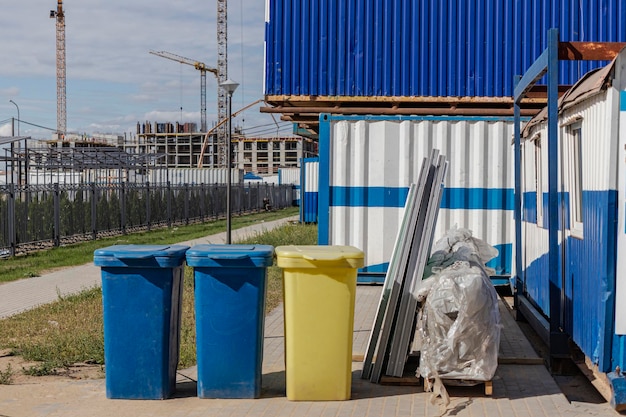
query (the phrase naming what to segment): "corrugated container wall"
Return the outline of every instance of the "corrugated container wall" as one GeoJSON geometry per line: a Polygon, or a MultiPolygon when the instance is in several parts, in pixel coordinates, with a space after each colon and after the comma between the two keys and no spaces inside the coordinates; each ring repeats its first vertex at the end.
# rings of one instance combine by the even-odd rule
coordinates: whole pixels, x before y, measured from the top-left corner
{"type": "Polygon", "coordinates": [[[441,238],[446,231],[454,227],[471,229],[475,237],[482,239],[499,250],[499,256],[488,264],[500,274],[510,274],[512,270],[513,218],[513,165],[510,143],[513,132],[513,118],[477,117],[343,117],[324,114],[321,118],[320,131],[319,240],[321,244],[350,245],[360,248],[365,252],[366,272],[386,272],[402,217],[409,185],[416,182],[423,162],[433,149],[437,149],[450,160],[434,238],[441,238]]]}
{"type": "MultiPolygon", "coordinates": [[[[561,41],[626,41],[626,3],[622,0],[517,0],[367,0],[267,0],[265,90],[266,95],[414,96],[474,96],[495,97],[512,96],[514,74],[523,74],[546,47],[546,33],[549,28],[558,27],[561,41]]],[[[597,62],[561,62],[559,83],[571,85],[590,69],[605,64],[597,62]]]]}
{"type": "MultiPolygon", "coordinates": [[[[524,295],[548,317],[550,310],[548,191],[548,166],[552,163],[558,164],[559,194],[564,196],[563,204],[559,204],[559,282],[562,292],[561,325],[585,354],[603,373],[612,370],[616,365],[626,366],[626,352],[615,354],[611,351],[615,311],[615,281],[623,280],[624,271],[615,269],[617,236],[623,236],[624,230],[617,229],[618,213],[623,216],[623,206],[618,206],[618,164],[623,164],[623,146],[618,145],[619,93],[615,88],[593,96],[560,112],[559,121],[559,157],[566,160],[550,161],[548,157],[546,122],[531,127],[522,148],[523,241],[522,246],[524,295]],[[574,224],[573,216],[575,193],[572,177],[574,155],[580,155],[580,179],[581,183],[580,226],[574,224]],[[580,151],[575,153],[573,132],[580,128],[580,151]],[[575,231],[579,228],[584,229],[584,233],[575,231]],[[538,193],[537,184],[541,187],[538,193]]],[[[626,339],[622,336],[615,336],[615,341],[623,343],[626,339]]]]}
{"type": "MultiPolygon", "coordinates": [[[[172,168],[167,170],[153,170],[150,181],[153,183],[164,183],[168,181],[172,184],[176,185],[189,184],[225,184],[227,181],[227,170],[223,168],[172,168]]],[[[243,170],[237,169],[232,169],[231,180],[233,184],[239,184],[243,183],[243,178],[244,174],[243,170]]]]}
{"type": "Polygon", "coordinates": [[[301,168],[279,168],[278,173],[278,182],[280,185],[285,184],[292,184],[295,192],[294,194],[295,196],[293,203],[294,206],[300,206],[300,199],[301,191],[300,186],[301,168]]]}
{"type": "Polygon", "coordinates": [[[319,180],[319,158],[315,157],[313,158],[304,158],[302,163],[301,192],[300,221],[306,223],[317,223],[318,219],[318,202],[319,180]]]}
{"type": "Polygon", "coordinates": [[[300,185],[300,180],[301,172],[300,168],[279,168],[278,173],[278,183],[282,185],[283,184],[289,184],[300,185]]]}

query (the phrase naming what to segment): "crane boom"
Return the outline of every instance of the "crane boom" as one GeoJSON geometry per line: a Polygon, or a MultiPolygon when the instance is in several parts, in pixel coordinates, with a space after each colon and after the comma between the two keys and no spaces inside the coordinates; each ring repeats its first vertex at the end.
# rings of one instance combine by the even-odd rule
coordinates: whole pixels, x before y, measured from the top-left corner
{"type": "Polygon", "coordinates": [[[206,71],[213,73],[217,78],[218,74],[218,70],[208,66],[205,63],[197,61],[178,55],[165,51],[151,51],[148,53],[161,57],[192,66],[196,69],[200,71],[201,79],[201,132],[207,132],[206,107],[206,71]]]}
{"type": "Polygon", "coordinates": [[[57,86],[57,134],[61,137],[65,136],[66,128],[66,60],[65,37],[65,19],[62,0],[57,0],[57,10],[50,10],[50,18],[56,18],[56,64],[57,86]]]}

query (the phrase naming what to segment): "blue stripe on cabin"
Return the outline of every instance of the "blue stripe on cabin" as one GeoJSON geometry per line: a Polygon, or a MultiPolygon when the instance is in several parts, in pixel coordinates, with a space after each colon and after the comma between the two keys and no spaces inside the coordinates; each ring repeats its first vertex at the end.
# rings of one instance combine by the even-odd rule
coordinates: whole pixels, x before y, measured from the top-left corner
{"type": "MultiPolygon", "coordinates": [[[[408,192],[408,188],[400,187],[347,187],[333,186],[330,191],[330,205],[337,207],[404,207],[408,192]]],[[[462,188],[444,188],[440,208],[451,209],[509,210],[513,211],[513,189],[462,188]]]]}

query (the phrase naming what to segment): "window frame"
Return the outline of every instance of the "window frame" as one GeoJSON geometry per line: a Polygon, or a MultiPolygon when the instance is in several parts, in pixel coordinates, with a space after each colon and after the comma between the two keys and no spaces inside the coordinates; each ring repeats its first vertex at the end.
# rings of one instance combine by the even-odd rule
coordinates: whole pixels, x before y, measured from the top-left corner
{"type": "Polygon", "coordinates": [[[582,121],[579,120],[567,126],[567,145],[566,149],[567,161],[566,167],[567,189],[569,196],[569,228],[571,236],[582,239],[584,238],[584,227],[583,182],[583,175],[582,144],[583,138],[582,121]]]}

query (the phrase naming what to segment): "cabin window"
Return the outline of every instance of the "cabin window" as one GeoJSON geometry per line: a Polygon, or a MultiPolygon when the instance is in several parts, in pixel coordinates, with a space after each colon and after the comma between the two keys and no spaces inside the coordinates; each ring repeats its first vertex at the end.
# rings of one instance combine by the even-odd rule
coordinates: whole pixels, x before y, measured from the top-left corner
{"type": "Polygon", "coordinates": [[[543,171],[542,154],[541,139],[538,135],[534,140],[535,156],[535,169],[536,203],[536,219],[538,227],[543,227],[543,171]]]}
{"type": "Polygon", "coordinates": [[[569,126],[569,139],[567,149],[567,172],[569,199],[570,229],[571,235],[579,238],[583,238],[583,192],[582,169],[582,126],[580,121],[569,126]]]}

